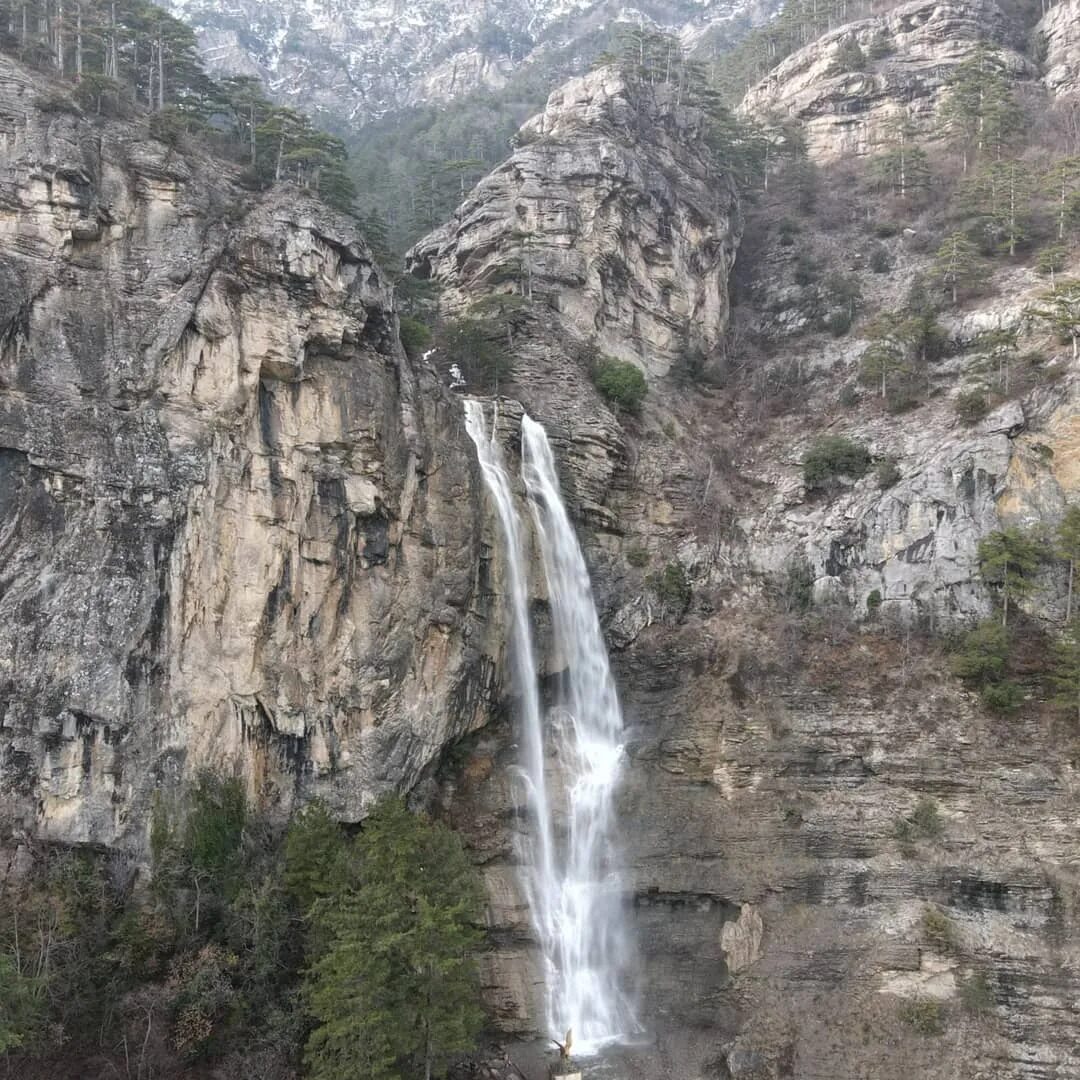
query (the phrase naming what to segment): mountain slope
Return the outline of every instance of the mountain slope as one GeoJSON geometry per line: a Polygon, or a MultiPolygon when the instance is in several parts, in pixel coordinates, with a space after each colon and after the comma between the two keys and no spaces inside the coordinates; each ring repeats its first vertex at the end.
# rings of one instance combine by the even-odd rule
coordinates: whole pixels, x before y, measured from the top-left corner
{"type": "Polygon", "coordinates": [[[429,102],[442,103],[478,88],[499,89],[516,68],[554,64],[552,84],[574,63],[595,54],[611,23],[621,18],[639,19],[679,33],[686,41],[729,27],[733,35],[742,27],[768,18],[779,5],[775,0],[650,0],[629,10],[614,0],[395,0],[366,0],[346,5],[317,0],[172,0],[172,11],[196,28],[203,54],[213,71],[259,75],[277,99],[314,111],[322,111],[339,123],[358,124],[397,108],[429,102]]]}

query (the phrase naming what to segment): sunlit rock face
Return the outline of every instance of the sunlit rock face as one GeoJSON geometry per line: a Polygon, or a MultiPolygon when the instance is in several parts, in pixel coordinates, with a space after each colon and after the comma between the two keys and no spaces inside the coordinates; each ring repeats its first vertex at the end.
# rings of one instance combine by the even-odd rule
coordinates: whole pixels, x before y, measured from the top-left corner
{"type": "Polygon", "coordinates": [[[476,591],[477,553],[471,471],[455,409],[429,374],[410,366],[400,348],[389,288],[351,222],[291,190],[258,197],[232,184],[218,162],[177,154],[126,123],[87,123],[74,114],[36,111],[42,81],[0,59],[0,249],[3,338],[0,360],[0,705],[5,776],[3,809],[19,827],[62,841],[140,842],[155,787],[167,795],[203,766],[242,774],[254,799],[271,807],[320,793],[343,818],[356,818],[379,791],[410,787],[452,738],[481,721],[489,673],[469,612],[476,591]]]}
{"type": "Polygon", "coordinates": [[[732,183],[707,160],[699,144],[701,115],[677,104],[674,87],[632,88],[614,68],[603,68],[567,83],[550,96],[546,109],[520,129],[518,150],[475,188],[450,222],[419,242],[408,257],[412,272],[441,284],[443,310],[460,313],[486,293],[518,290],[523,278],[533,299],[554,308],[559,325],[582,340],[592,340],[606,353],[639,364],[649,376],[661,377],[691,357],[706,357],[718,350],[729,316],[728,278],[741,232],[740,211],[732,183]]]}
{"type": "Polygon", "coordinates": [[[1080,4],[1075,0],[1064,0],[1048,10],[1035,31],[1045,43],[1046,53],[1043,80],[1051,94],[1057,97],[1063,97],[1080,93],[1080,4]]]}
{"type": "Polygon", "coordinates": [[[871,154],[894,140],[897,121],[909,122],[926,137],[935,136],[935,112],[950,72],[971,55],[978,42],[988,40],[1000,46],[1008,69],[1019,78],[1034,78],[1035,67],[1018,51],[1022,35],[993,0],[912,0],[885,14],[840,26],[792,54],[746,94],[741,108],[762,121],[791,118],[799,121],[810,155],[818,161],[838,161],[851,156],[871,154]],[[841,46],[854,37],[867,60],[862,71],[835,71],[841,46]]]}

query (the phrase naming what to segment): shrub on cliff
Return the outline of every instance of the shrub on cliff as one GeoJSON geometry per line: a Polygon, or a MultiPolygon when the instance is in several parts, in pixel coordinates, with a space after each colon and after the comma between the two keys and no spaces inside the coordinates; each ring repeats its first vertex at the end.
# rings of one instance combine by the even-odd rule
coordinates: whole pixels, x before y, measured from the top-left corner
{"type": "Polygon", "coordinates": [[[432,333],[429,327],[418,319],[402,315],[399,321],[400,339],[407,356],[412,360],[417,360],[432,343],[432,333]]]}
{"type": "Polygon", "coordinates": [[[594,384],[603,397],[611,404],[621,411],[636,415],[640,412],[642,403],[647,391],[647,385],[643,372],[633,364],[608,357],[601,357],[594,365],[591,373],[594,384]]]}
{"type": "Polygon", "coordinates": [[[810,491],[825,489],[834,485],[840,478],[859,479],[869,471],[872,463],[870,454],[865,445],[842,436],[823,436],[815,441],[805,455],[803,463],[804,486],[810,491]]]}

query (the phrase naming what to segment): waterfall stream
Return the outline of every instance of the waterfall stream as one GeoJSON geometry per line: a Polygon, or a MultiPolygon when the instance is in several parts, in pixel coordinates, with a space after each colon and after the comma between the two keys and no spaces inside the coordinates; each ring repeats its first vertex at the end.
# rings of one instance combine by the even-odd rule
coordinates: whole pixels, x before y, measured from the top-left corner
{"type": "Polygon", "coordinates": [[[622,717],[582,552],[560,494],[555,458],[543,427],[524,414],[521,422],[522,472],[547,587],[552,621],[552,671],[561,669],[553,702],[546,711],[541,705],[536,654],[528,609],[528,560],[522,521],[493,427],[489,434],[481,402],[465,400],[466,427],[475,444],[485,483],[496,509],[504,544],[511,637],[511,659],[520,702],[520,732],[524,750],[520,778],[529,831],[522,835],[519,852],[523,888],[546,967],[547,1033],[560,1040],[572,1028],[574,1053],[585,1056],[640,1031],[626,987],[630,959],[620,883],[613,855],[615,827],[613,798],[622,759],[622,717]]]}

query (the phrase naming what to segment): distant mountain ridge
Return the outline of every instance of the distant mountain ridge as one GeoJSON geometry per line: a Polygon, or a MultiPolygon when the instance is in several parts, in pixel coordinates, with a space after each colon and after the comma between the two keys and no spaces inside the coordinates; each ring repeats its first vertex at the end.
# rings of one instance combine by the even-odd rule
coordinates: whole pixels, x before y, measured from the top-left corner
{"type": "MultiPolygon", "coordinates": [[[[352,126],[376,119],[400,107],[448,101],[479,88],[500,89],[518,68],[546,62],[555,52],[562,58],[591,55],[613,21],[639,21],[677,34],[692,43],[714,34],[725,40],[769,18],[780,7],[779,0],[648,0],[633,8],[614,0],[344,0],[170,0],[168,7],[195,28],[208,67],[217,73],[258,75],[275,98],[352,126]]],[[[555,68],[556,79],[568,73],[555,68]]]]}

